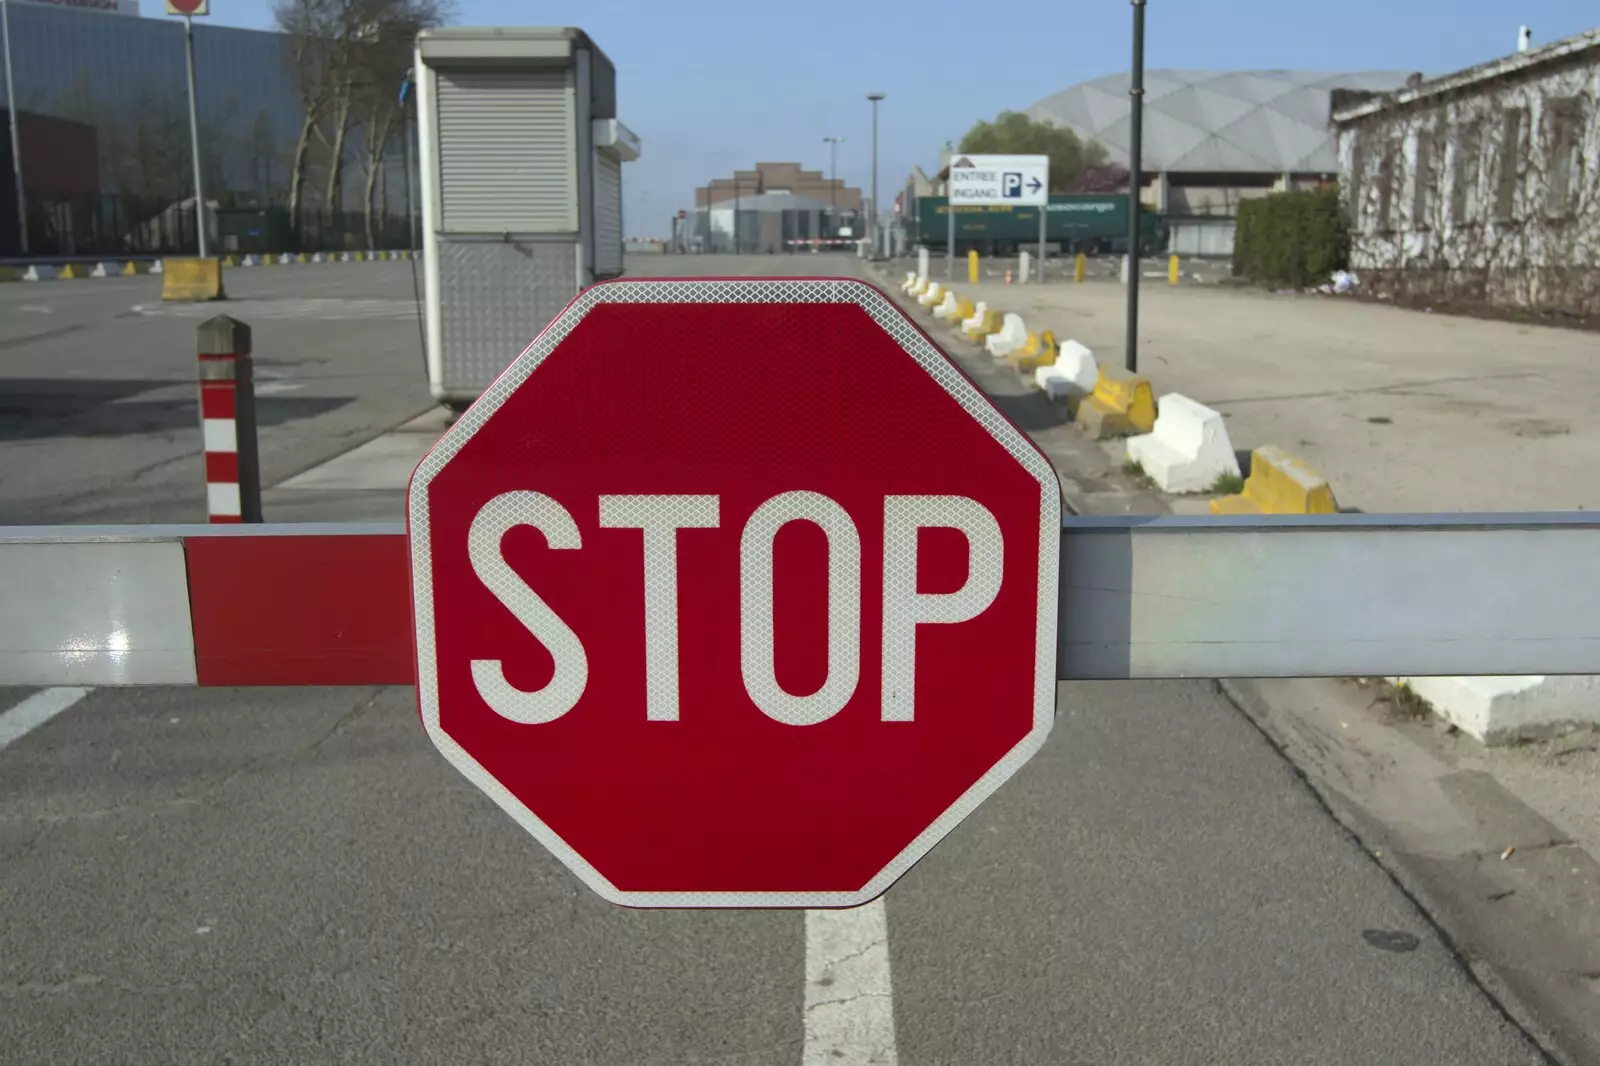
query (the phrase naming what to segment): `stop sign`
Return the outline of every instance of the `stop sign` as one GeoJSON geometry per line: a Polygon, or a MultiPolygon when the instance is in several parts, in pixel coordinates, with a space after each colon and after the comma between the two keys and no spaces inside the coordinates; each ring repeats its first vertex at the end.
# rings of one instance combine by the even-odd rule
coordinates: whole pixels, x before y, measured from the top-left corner
{"type": "Polygon", "coordinates": [[[843,906],[877,896],[1040,748],[1053,722],[1060,493],[1051,465],[884,295],[861,282],[842,279],[625,280],[592,286],[572,302],[437,444],[416,470],[408,497],[420,717],[444,755],[603,897],[631,906],[843,906]]]}

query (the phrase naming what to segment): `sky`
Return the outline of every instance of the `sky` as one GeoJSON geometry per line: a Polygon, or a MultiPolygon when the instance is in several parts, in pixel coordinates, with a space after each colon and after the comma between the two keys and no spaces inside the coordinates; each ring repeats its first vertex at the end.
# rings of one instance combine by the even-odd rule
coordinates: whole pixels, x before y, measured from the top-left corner
{"type": "MultiPolygon", "coordinates": [[[[823,137],[838,136],[838,177],[871,193],[872,114],[866,93],[882,91],[878,148],[880,195],[888,203],[914,164],[933,171],[942,144],[1004,109],[1020,109],[1083,80],[1126,71],[1131,64],[1131,5],[1123,0],[1015,0],[993,5],[957,0],[456,0],[456,25],[571,25],[585,30],[618,68],[619,117],[643,140],[642,158],[625,166],[624,225],[629,236],[664,236],[675,209],[690,207],[695,186],[759,161],[795,161],[826,172],[830,157],[823,137]]],[[[1265,0],[1148,0],[1145,66],[1213,70],[1398,70],[1442,74],[1515,51],[1519,24],[1530,25],[1536,46],[1600,25],[1595,0],[1265,0]]],[[[270,29],[272,0],[211,0],[212,22],[270,29]]],[[[144,14],[160,17],[161,0],[142,0],[144,14]]]]}

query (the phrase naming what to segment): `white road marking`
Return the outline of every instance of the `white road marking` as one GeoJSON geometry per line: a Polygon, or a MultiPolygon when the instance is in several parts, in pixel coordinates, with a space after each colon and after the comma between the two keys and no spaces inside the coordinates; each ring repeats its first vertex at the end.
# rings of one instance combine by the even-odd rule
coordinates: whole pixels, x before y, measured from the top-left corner
{"type": "Polygon", "coordinates": [[[806,953],[803,1066],[896,1066],[897,1060],[885,902],[880,898],[861,907],[835,910],[808,910],[805,915],[806,953]]]}
{"type": "Polygon", "coordinates": [[[74,705],[88,695],[91,689],[78,687],[53,687],[36,692],[0,715],[0,750],[74,705]]]}

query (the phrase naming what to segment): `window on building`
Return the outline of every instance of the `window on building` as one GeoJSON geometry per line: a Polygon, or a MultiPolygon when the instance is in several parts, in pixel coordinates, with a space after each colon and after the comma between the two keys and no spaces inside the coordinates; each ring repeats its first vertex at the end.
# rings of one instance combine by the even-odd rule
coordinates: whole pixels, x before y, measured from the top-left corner
{"type": "Polygon", "coordinates": [[[1575,212],[1583,189],[1585,164],[1583,153],[1586,109],[1582,100],[1577,98],[1564,98],[1549,101],[1545,108],[1545,150],[1548,169],[1546,211],[1553,217],[1567,217],[1575,212]]]}
{"type": "Polygon", "coordinates": [[[1502,115],[1495,211],[1496,218],[1501,221],[1510,221],[1515,218],[1517,203],[1517,190],[1521,179],[1523,162],[1525,157],[1523,139],[1526,123],[1526,109],[1522,108],[1505,109],[1502,115]]]}
{"type": "Polygon", "coordinates": [[[1364,169],[1366,160],[1365,139],[1362,135],[1356,133],[1352,149],[1348,186],[1345,190],[1349,226],[1353,229],[1359,229],[1362,219],[1362,195],[1365,189],[1364,178],[1364,169]]]}
{"type": "Polygon", "coordinates": [[[1379,166],[1377,177],[1377,229],[1381,232],[1393,232],[1396,228],[1396,217],[1399,205],[1398,189],[1403,183],[1403,174],[1400,158],[1399,145],[1391,143],[1385,147],[1379,166]]]}
{"type": "Polygon", "coordinates": [[[1439,126],[1424,126],[1417,131],[1415,162],[1415,179],[1413,192],[1412,229],[1429,230],[1438,222],[1436,215],[1439,205],[1440,173],[1443,161],[1444,147],[1439,126]]]}
{"type": "Polygon", "coordinates": [[[1481,199],[1480,186],[1485,130],[1482,123],[1475,121],[1459,128],[1455,141],[1451,183],[1451,219],[1454,224],[1463,225],[1479,221],[1481,199]]]}

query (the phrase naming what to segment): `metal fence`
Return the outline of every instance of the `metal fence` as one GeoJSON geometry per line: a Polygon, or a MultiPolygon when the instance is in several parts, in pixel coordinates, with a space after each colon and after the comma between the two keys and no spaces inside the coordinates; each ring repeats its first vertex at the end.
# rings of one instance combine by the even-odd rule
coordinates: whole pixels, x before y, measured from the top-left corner
{"type": "MultiPolygon", "coordinates": [[[[197,248],[196,218],[192,200],[99,194],[91,197],[31,201],[28,205],[28,257],[40,259],[101,256],[110,258],[194,254],[197,248]]],[[[366,215],[357,211],[306,210],[295,220],[284,206],[244,208],[217,208],[211,230],[213,246],[225,254],[345,251],[410,247],[407,220],[403,214],[373,217],[369,239],[366,215]]],[[[0,220],[0,257],[21,256],[14,210],[0,220]]]]}

